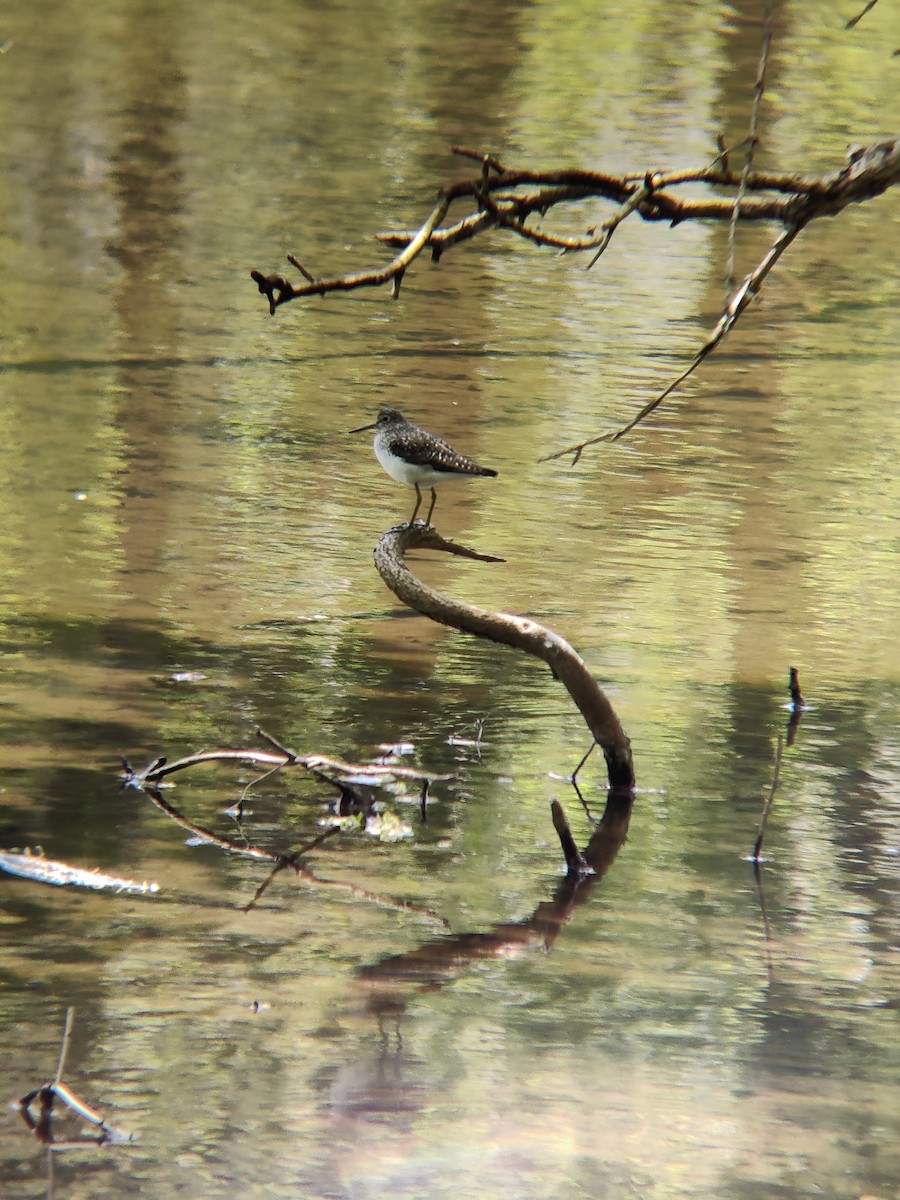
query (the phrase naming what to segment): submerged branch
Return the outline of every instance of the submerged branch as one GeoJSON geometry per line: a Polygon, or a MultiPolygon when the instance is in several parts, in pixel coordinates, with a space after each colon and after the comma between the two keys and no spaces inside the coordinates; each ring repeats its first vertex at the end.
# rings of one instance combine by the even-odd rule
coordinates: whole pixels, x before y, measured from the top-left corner
{"type": "Polygon", "coordinates": [[[630,743],[608,699],[581,658],[569,643],[554,631],[527,618],[490,610],[448,597],[434,590],[411,573],[403,557],[411,549],[432,549],[458,554],[461,548],[443,538],[433,526],[407,524],[393,527],[381,536],[375,550],[376,567],[388,588],[405,604],[433,620],[470,634],[519,649],[544,661],[568,691],[605,756],[610,786],[614,789],[633,789],[635,781],[630,743]]]}
{"type": "Polygon", "coordinates": [[[291,870],[299,878],[314,887],[336,888],[358,898],[398,911],[409,912],[447,925],[446,921],[433,910],[408,901],[399,900],[360,887],[350,882],[320,878],[304,864],[305,856],[325,842],[346,832],[341,824],[330,826],[295,850],[283,851],[268,850],[245,841],[224,836],[187,818],[178,808],[166,800],[157,788],[149,787],[144,790],[156,807],[183,829],[202,842],[215,845],[227,852],[272,864],[269,873],[243,909],[246,913],[254,908],[276,877],[285,870],[291,870]]]}
{"type": "Polygon", "coordinates": [[[256,735],[273,747],[273,751],[264,751],[247,748],[226,748],[200,751],[172,761],[163,756],[153,759],[144,769],[135,769],[123,758],[123,776],[126,785],[141,790],[171,785],[162,783],[168,776],[202,764],[228,762],[265,768],[264,773],[245,788],[240,803],[241,807],[248,790],[280,769],[300,767],[324,783],[335,788],[344,796],[356,796],[351,782],[362,779],[374,786],[400,779],[415,781],[420,784],[451,779],[449,775],[422,772],[415,769],[382,762],[359,764],[315,753],[302,756],[284,746],[257,726],[256,735]]]}
{"type": "Polygon", "coordinates": [[[0,850],[0,868],[10,874],[36,882],[57,886],[75,886],[98,890],[108,890],[118,893],[141,894],[151,894],[159,891],[159,885],[154,881],[142,881],[109,875],[96,869],[78,867],[65,862],[46,858],[42,851],[34,852],[28,850],[21,852],[0,850]]]}

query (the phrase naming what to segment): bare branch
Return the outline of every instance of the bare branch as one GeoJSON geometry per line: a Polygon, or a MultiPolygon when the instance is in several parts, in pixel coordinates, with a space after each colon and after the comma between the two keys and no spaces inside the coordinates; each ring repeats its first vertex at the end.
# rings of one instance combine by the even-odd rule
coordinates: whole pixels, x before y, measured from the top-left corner
{"type": "Polygon", "coordinates": [[[303,286],[292,285],[279,276],[266,276],[257,270],[251,271],[251,277],[257,284],[260,293],[267,296],[271,314],[281,304],[301,296],[317,294],[323,295],[328,292],[353,290],[362,287],[379,286],[402,277],[406,268],[423,249],[433,231],[445,217],[451,201],[443,195],[429,217],[404,249],[388,264],[379,270],[365,272],[329,279],[316,279],[293,258],[291,260],[309,282],[303,286]]]}
{"type": "Polygon", "coordinates": [[[291,752],[275,754],[269,752],[246,749],[219,749],[200,752],[186,756],[171,763],[164,757],[157,758],[141,771],[134,770],[126,761],[124,777],[128,785],[140,789],[147,785],[158,785],[169,775],[203,763],[232,761],[245,765],[256,765],[271,768],[279,768],[293,765],[299,762],[299,758],[291,752]]]}
{"type": "MultiPolygon", "coordinates": [[[[419,229],[378,234],[379,241],[398,249],[397,255],[386,265],[342,276],[318,277],[292,254],[288,259],[306,281],[296,285],[278,274],[250,273],[273,313],[279,305],[298,298],[390,284],[395,298],[408,268],[427,246],[436,262],[448,248],[497,226],[536,244],[564,251],[603,251],[620,221],[636,212],[644,221],[665,221],[674,225],[687,220],[768,221],[791,225],[834,214],[848,203],[869,198],[897,182],[899,171],[889,143],[860,152],[867,160],[866,169],[852,180],[845,171],[823,178],[755,172],[750,169],[756,134],[752,129],[747,159],[739,175],[730,169],[727,149],[720,143],[717,154],[708,166],[694,170],[617,175],[574,169],[539,171],[509,169],[491,155],[455,146],[454,153],[482,164],[478,178],[460,180],[442,190],[431,213],[419,229]],[[590,200],[610,201],[618,206],[618,211],[600,226],[600,234],[576,239],[534,229],[526,223],[533,214],[544,215],[558,206],[590,200]],[[686,200],[676,195],[676,189],[690,182],[739,191],[739,202],[723,196],[686,200]],[[461,201],[473,203],[476,209],[441,227],[452,206],[461,201]],[[874,170],[868,155],[885,149],[882,173],[874,170]]],[[[757,82],[757,106],[764,84],[764,61],[757,82]]]]}

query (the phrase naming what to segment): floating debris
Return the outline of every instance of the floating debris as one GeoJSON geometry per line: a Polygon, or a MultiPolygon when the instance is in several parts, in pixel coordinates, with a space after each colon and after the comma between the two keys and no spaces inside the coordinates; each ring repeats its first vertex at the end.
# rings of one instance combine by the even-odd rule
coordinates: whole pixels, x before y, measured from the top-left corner
{"type": "Polygon", "coordinates": [[[378,748],[382,755],[391,758],[412,755],[415,751],[415,747],[414,743],[406,741],[392,743],[379,743],[378,748]]]}
{"type": "Polygon", "coordinates": [[[129,1144],[135,1141],[134,1136],[109,1124],[102,1115],[73,1092],[62,1080],[75,1014],[74,1007],[67,1010],[56,1074],[53,1080],[32,1090],[15,1104],[27,1127],[40,1143],[55,1151],[97,1146],[129,1144]],[[73,1137],[59,1138],[55,1134],[50,1120],[59,1112],[53,1113],[57,1099],[83,1120],[98,1129],[95,1134],[83,1134],[73,1137]]]}

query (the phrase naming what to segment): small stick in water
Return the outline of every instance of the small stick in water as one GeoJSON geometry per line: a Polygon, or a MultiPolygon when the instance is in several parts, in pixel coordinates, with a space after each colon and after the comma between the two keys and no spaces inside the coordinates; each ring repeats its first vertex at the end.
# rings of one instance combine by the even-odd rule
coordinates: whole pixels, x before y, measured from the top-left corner
{"type": "Polygon", "coordinates": [[[774,771],[772,783],[764,806],[758,834],[751,859],[756,867],[758,865],[767,822],[776,790],[778,785],[783,748],[783,738],[779,734],[776,751],[774,771]]]}

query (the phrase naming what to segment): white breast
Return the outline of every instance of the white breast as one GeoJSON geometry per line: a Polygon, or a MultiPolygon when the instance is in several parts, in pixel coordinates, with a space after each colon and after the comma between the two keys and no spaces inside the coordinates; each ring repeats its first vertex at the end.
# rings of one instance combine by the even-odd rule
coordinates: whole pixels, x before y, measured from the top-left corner
{"type": "Polygon", "coordinates": [[[412,487],[417,484],[430,487],[456,477],[452,473],[435,471],[427,465],[408,463],[398,456],[391,453],[387,439],[376,436],[373,443],[375,454],[381,466],[391,478],[412,487]]]}

